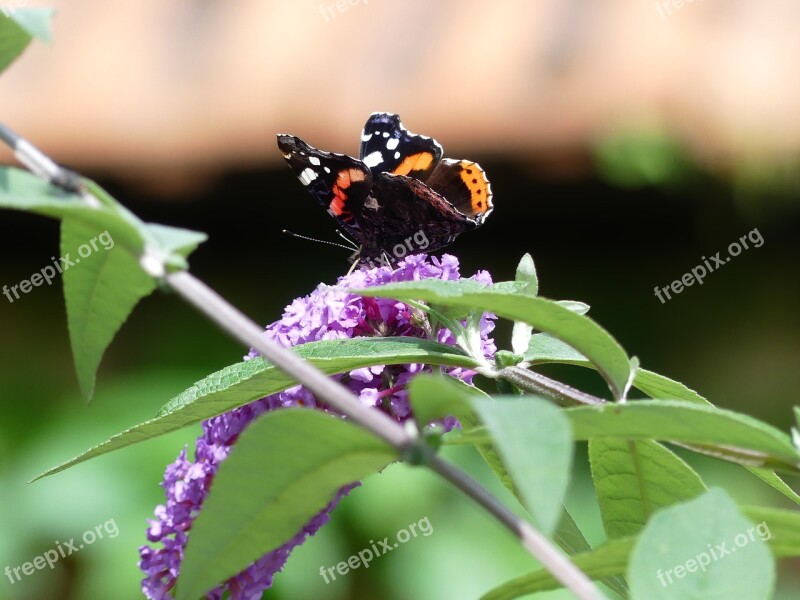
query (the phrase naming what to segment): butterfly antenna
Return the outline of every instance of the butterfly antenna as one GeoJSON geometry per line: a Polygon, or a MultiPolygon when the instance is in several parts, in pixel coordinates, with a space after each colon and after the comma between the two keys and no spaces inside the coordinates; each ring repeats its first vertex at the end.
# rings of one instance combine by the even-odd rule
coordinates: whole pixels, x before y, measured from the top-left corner
{"type": "Polygon", "coordinates": [[[348,243],[350,248],[355,251],[358,252],[360,249],[354,242],[343,233],[339,230],[336,230],[337,235],[347,242],[348,243]]]}
{"type": "Polygon", "coordinates": [[[291,231],[285,229],[281,232],[292,237],[298,238],[313,242],[330,245],[342,248],[346,250],[353,250],[352,247],[337,243],[329,241],[310,237],[295,233],[291,231]]]}

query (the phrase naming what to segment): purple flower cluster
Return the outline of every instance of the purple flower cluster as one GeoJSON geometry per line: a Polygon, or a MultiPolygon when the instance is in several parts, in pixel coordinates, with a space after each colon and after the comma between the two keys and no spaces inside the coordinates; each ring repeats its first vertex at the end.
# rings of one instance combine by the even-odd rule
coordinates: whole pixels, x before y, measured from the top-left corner
{"type": "MultiPolygon", "coordinates": [[[[141,546],[139,565],[147,577],[141,582],[145,597],[154,600],[168,599],[178,576],[189,531],[211,486],[215,473],[243,429],[260,414],[274,409],[299,405],[327,409],[310,393],[299,385],[203,422],[203,434],[196,440],[195,462],[188,460],[186,449],[166,468],[163,484],[167,500],[165,505],[158,505],[147,532],[148,541],[161,547],[141,546]]],[[[293,346],[319,340],[370,336],[399,336],[426,337],[421,321],[406,304],[389,299],[361,297],[322,284],[308,296],[294,300],[285,310],[282,318],[268,327],[264,335],[282,346],[293,346]]],[[[421,364],[361,368],[333,377],[346,385],[364,404],[380,408],[400,422],[411,415],[405,386],[414,375],[431,369],[421,364]]],[[[342,497],[359,484],[355,482],[341,489],[333,500],[291,539],[209,593],[205,598],[219,600],[227,590],[231,600],[260,599],[263,591],[271,586],[275,574],[281,570],[293,548],[315,533],[328,519],[331,511],[342,497]]],[[[340,288],[361,288],[396,282],[434,278],[446,280],[459,280],[459,264],[455,257],[445,254],[440,258],[419,255],[407,257],[396,266],[361,270],[340,278],[336,285],[340,288]]],[[[481,320],[482,349],[487,357],[494,356],[495,346],[489,335],[494,328],[493,316],[485,314],[481,320]]],[[[474,372],[459,368],[447,370],[450,375],[471,383],[474,372]]],[[[438,342],[455,344],[452,334],[445,329],[437,332],[438,342]]],[[[491,285],[491,276],[481,270],[471,279],[491,285]]],[[[257,356],[252,350],[246,359],[257,356]]]]}

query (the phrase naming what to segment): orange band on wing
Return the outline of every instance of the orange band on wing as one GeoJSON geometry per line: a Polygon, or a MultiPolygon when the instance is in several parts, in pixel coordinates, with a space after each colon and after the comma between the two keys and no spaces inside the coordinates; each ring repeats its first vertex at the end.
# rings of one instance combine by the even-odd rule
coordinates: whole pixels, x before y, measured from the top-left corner
{"type": "Polygon", "coordinates": [[[334,197],[328,209],[330,213],[336,216],[340,216],[346,213],[345,206],[347,199],[347,195],[344,190],[348,188],[354,183],[365,181],[365,174],[361,171],[357,169],[343,169],[337,175],[336,181],[332,187],[334,197]]]}
{"type": "Polygon", "coordinates": [[[334,197],[328,209],[331,214],[338,216],[345,212],[345,203],[348,198],[338,185],[334,184],[332,189],[334,197]]]}
{"type": "Polygon", "coordinates": [[[492,208],[491,189],[484,172],[477,163],[466,161],[461,161],[462,169],[459,176],[470,191],[472,209],[477,214],[486,213],[492,208]]]}
{"type": "Polygon", "coordinates": [[[421,152],[419,153],[407,156],[393,171],[394,174],[401,175],[407,175],[413,171],[425,171],[430,167],[433,162],[434,158],[433,154],[429,152],[421,152]]]}

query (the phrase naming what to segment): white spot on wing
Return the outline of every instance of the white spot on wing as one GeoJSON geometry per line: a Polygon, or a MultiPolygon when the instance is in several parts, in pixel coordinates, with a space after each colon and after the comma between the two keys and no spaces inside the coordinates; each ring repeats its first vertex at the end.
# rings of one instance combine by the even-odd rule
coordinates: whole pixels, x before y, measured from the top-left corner
{"type": "Polygon", "coordinates": [[[401,155],[399,151],[396,151],[394,154],[394,158],[397,159],[399,159],[401,155]]]}
{"type": "Polygon", "coordinates": [[[370,140],[373,134],[364,132],[363,134],[362,132],[361,140],[364,142],[366,142],[370,140]]]}
{"type": "Polygon", "coordinates": [[[319,166],[320,164],[320,162],[319,158],[315,157],[311,156],[313,157],[309,157],[309,161],[312,165],[319,166]]]}
{"type": "Polygon", "coordinates": [[[300,173],[299,178],[303,185],[307,186],[313,181],[317,178],[317,173],[310,168],[306,168],[300,173]]]}
{"type": "Polygon", "coordinates": [[[370,154],[363,159],[364,164],[371,168],[374,167],[383,162],[383,157],[380,151],[375,151],[370,154]]]}
{"type": "Polygon", "coordinates": [[[331,171],[327,166],[325,167],[323,167],[325,171],[325,172],[329,174],[331,171]]]}
{"type": "Polygon", "coordinates": [[[393,150],[397,147],[399,143],[399,139],[397,138],[393,138],[389,140],[388,140],[386,144],[387,151],[388,150],[393,150]]]}
{"type": "Polygon", "coordinates": [[[388,138],[389,136],[389,132],[383,132],[382,135],[384,138],[388,138]]]}

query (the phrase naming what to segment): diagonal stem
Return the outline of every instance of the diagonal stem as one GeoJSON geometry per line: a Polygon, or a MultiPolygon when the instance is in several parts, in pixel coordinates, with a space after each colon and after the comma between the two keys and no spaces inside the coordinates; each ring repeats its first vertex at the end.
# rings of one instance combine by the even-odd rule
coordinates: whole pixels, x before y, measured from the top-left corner
{"type": "MultiPolygon", "coordinates": [[[[262,335],[263,330],[203,283],[184,270],[166,275],[166,281],[171,288],[237,340],[253,348],[277,367],[300,382],[322,400],[389,443],[403,455],[416,445],[416,438],[384,413],[360,404],[349,390],[301,359],[291,351],[276,344],[262,335]]],[[[522,546],[580,600],[602,600],[604,597],[591,580],[581,571],[548,539],[527,522],[513,513],[466,473],[433,453],[426,445],[422,447],[426,455],[425,464],[483,507],[521,540],[522,546]]]]}
{"type": "Polygon", "coordinates": [[[530,370],[515,366],[508,366],[497,371],[497,376],[510,382],[525,391],[541,395],[552,400],[562,406],[585,405],[601,405],[607,402],[603,399],[583,392],[561,382],[552,379],[530,370]]]}
{"type": "MultiPolygon", "coordinates": [[[[428,446],[418,446],[418,438],[384,413],[362,405],[349,390],[300,358],[293,352],[265,338],[262,329],[210,288],[185,270],[165,274],[163,279],[169,287],[234,338],[257,351],[278,368],[299,382],[322,400],[392,446],[404,457],[416,449],[422,450],[426,465],[482,506],[518,537],[525,548],[567,588],[571,590],[579,600],[603,600],[604,596],[586,575],[581,571],[544,536],[526,521],[519,518],[466,473],[434,454],[428,446]]],[[[80,194],[90,206],[101,206],[99,199],[83,186],[76,184],[76,175],[58,165],[28,142],[0,123],[0,139],[13,149],[18,159],[37,175],[68,191],[80,194]]],[[[165,267],[159,257],[145,251],[141,261],[142,267],[152,275],[159,276],[164,273],[165,267]]]]}

